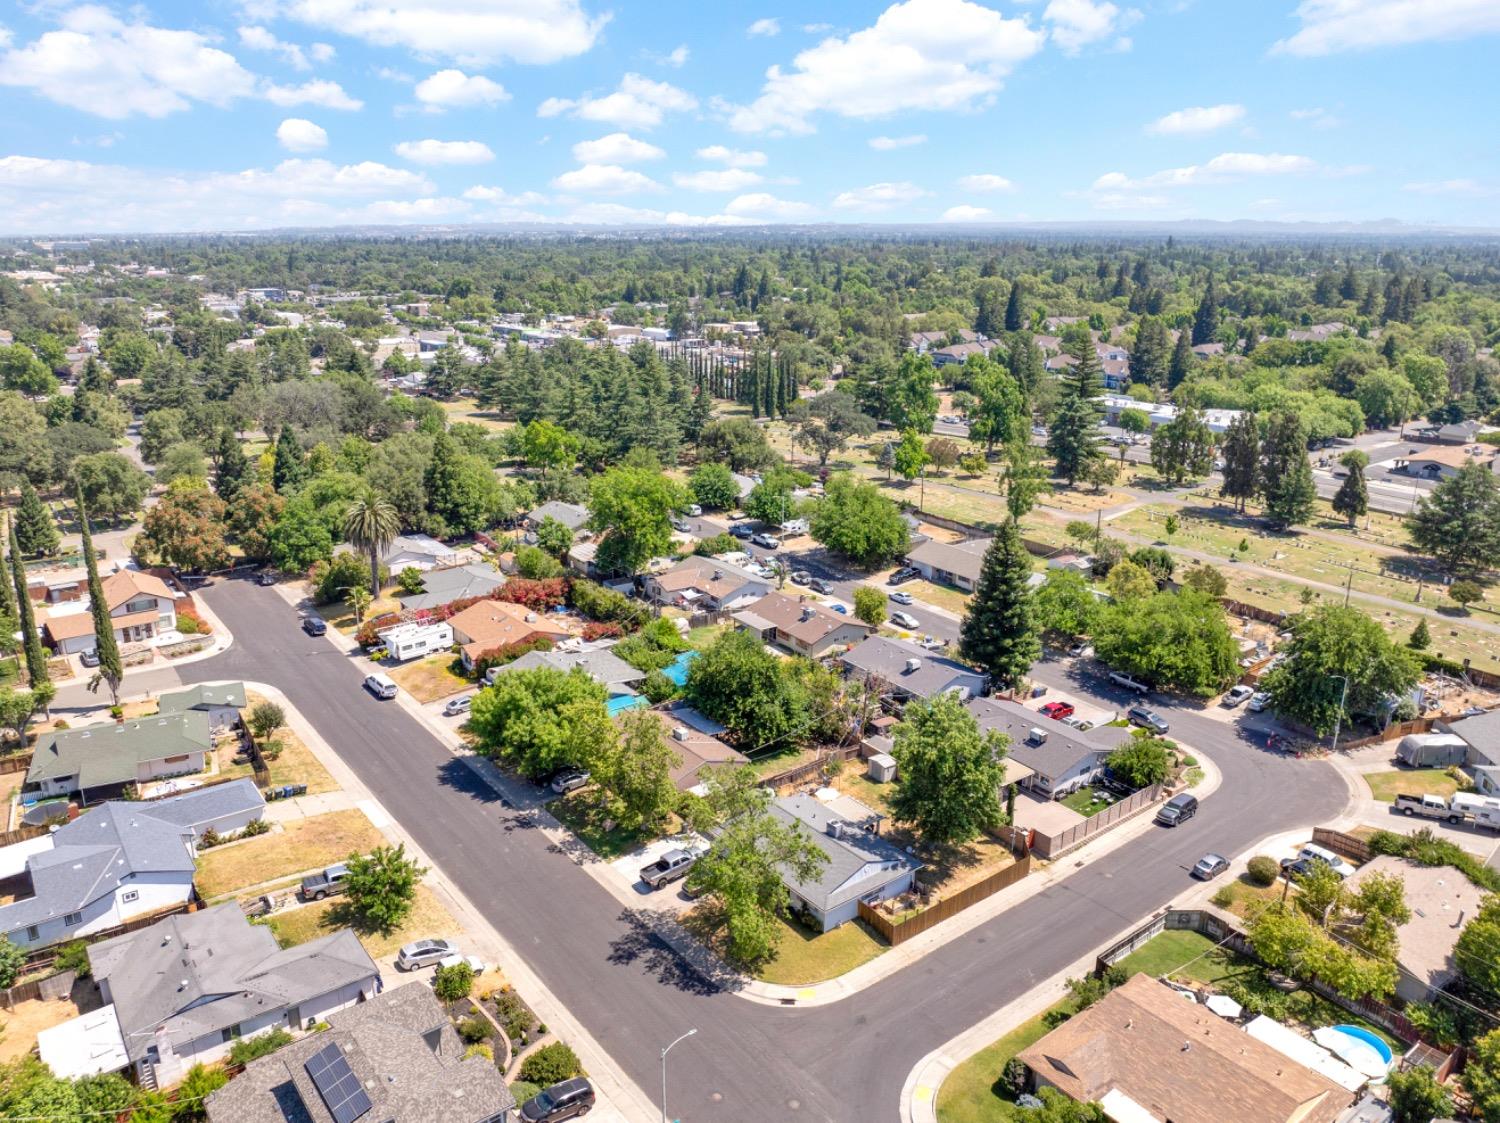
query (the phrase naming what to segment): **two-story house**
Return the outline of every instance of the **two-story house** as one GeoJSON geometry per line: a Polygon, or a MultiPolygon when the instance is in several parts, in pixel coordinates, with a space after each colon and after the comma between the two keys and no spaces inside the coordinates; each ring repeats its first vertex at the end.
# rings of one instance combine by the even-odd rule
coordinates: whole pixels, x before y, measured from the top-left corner
{"type": "MultiPolygon", "coordinates": [[[[121,644],[147,643],[160,636],[177,631],[176,594],[160,577],[139,570],[121,569],[102,580],[101,585],[116,640],[121,644]]],[[[94,650],[96,642],[89,599],[84,597],[57,603],[41,614],[38,621],[48,641],[59,654],[77,654],[94,650]]]]}

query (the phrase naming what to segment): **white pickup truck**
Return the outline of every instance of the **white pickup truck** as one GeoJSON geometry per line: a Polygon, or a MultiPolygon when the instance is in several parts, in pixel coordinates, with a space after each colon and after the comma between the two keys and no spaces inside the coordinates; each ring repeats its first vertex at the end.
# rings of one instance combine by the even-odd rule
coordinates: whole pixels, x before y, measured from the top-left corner
{"type": "Polygon", "coordinates": [[[1482,796],[1471,793],[1457,793],[1449,801],[1435,795],[1397,794],[1394,804],[1396,810],[1408,816],[1421,816],[1444,820],[1453,825],[1469,819],[1477,825],[1500,829],[1500,798],[1482,796]]]}
{"type": "Polygon", "coordinates": [[[1405,815],[1410,816],[1418,815],[1431,818],[1444,819],[1455,824],[1464,818],[1462,811],[1450,807],[1449,802],[1441,797],[1430,794],[1417,795],[1413,794],[1397,794],[1394,803],[1395,809],[1405,815]]]}

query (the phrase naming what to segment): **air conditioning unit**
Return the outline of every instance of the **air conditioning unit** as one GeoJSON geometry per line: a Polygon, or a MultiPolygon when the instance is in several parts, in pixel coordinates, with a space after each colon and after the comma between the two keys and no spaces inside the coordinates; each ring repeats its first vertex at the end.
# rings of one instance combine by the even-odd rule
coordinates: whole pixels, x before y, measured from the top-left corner
{"type": "Polygon", "coordinates": [[[1036,745],[1044,744],[1048,738],[1048,733],[1042,729],[1037,727],[1033,727],[1028,731],[1027,742],[1036,745]]]}
{"type": "Polygon", "coordinates": [[[832,819],[827,823],[825,830],[826,834],[835,839],[842,839],[845,829],[845,825],[842,820],[832,819]]]}
{"type": "Polygon", "coordinates": [[[672,735],[673,739],[682,742],[686,742],[689,737],[689,733],[688,729],[682,726],[675,726],[672,731],[672,735]]]}
{"type": "Polygon", "coordinates": [[[920,669],[922,664],[920,659],[915,657],[906,659],[904,667],[906,673],[914,672],[920,669]]]}

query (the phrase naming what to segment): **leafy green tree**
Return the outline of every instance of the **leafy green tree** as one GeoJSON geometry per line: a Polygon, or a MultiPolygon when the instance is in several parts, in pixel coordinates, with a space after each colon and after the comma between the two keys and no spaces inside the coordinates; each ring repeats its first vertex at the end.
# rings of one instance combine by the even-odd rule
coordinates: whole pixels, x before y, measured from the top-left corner
{"type": "Polygon", "coordinates": [[[876,588],[869,586],[861,585],[854,588],[854,614],[856,618],[875,627],[881,626],[886,617],[886,595],[876,588]]]}
{"type": "Polygon", "coordinates": [[[578,437],[550,421],[539,418],[529,422],[522,432],[520,449],[521,455],[527,466],[538,470],[544,478],[568,472],[577,461],[580,449],[580,442],[578,437]]]}
{"type": "Polygon", "coordinates": [[[1167,369],[1167,386],[1169,390],[1176,390],[1192,373],[1196,364],[1196,359],[1188,333],[1180,332],[1173,346],[1167,369]]]}
{"type": "Polygon", "coordinates": [[[971,440],[982,443],[987,453],[997,445],[1025,438],[1028,416],[1025,390],[1011,373],[994,361],[975,357],[965,364],[965,373],[969,378],[975,403],[969,414],[969,435],[971,440]]]}
{"type": "Polygon", "coordinates": [[[1228,592],[1228,583],[1223,573],[1214,566],[1203,565],[1192,568],[1183,578],[1182,583],[1187,587],[1216,598],[1223,598],[1228,592]]]}
{"type": "Polygon", "coordinates": [[[1143,546],[1131,552],[1129,560],[1147,571],[1158,585],[1163,584],[1171,578],[1175,570],[1175,558],[1166,548],[1155,546],[1143,546]]]}
{"type": "Polygon", "coordinates": [[[613,735],[613,725],[609,722],[604,688],[579,668],[566,673],[550,666],[520,670],[509,670],[497,676],[495,684],[478,692],[473,700],[469,725],[481,753],[502,759],[528,777],[539,777],[565,766],[590,767],[613,735]]]}
{"type": "Polygon", "coordinates": [[[71,474],[75,489],[81,492],[90,509],[99,513],[113,521],[139,509],[150,485],[150,478],[120,453],[102,452],[81,457],[74,461],[71,474]]]}
{"type": "Polygon", "coordinates": [[[690,664],[684,694],[691,705],[726,727],[733,738],[745,748],[794,743],[807,731],[805,693],[781,659],[767,651],[756,635],[746,631],[733,631],[718,637],[690,664]]]}
{"type": "Polygon", "coordinates": [[[155,465],[161,463],[168,448],[184,440],[185,411],[173,408],[152,410],[146,414],[141,423],[139,451],[142,459],[149,464],[155,465]]]}
{"type": "Polygon", "coordinates": [[[1171,743],[1162,738],[1138,730],[1136,735],[1109,754],[1106,762],[1110,770],[1124,781],[1137,789],[1164,782],[1170,774],[1175,758],[1171,743]]]}
{"type": "Polygon", "coordinates": [[[1127,433],[1136,434],[1144,434],[1150,430],[1150,423],[1149,416],[1144,410],[1136,408],[1125,408],[1120,411],[1116,419],[1118,427],[1127,433]]]}
{"type": "Polygon", "coordinates": [[[119,705],[119,688],[124,676],[124,669],[98,570],[83,490],[80,485],[75,496],[77,516],[82,536],[82,551],[84,555],[92,621],[96,639],[95,649],[99,662],[88,685],[91,692],[96,691],[101,682],[109,687],[112,705],[119,705]]]}
{"type": "Polygon", "coordinates": [[[1420,402],[1417,393],[1405,376],[1399,372],[1386,370],[1373,370],[1359,379],[1353,395],[1363,410],[1367,424],[1373,429],[1384,428],[1403,424],[1419,410],[1420,402]]]}
{"type": "Polygon", "coordinates": [[[545,516],[536,531],[538,546],[554,558],[561,559],[573,545],[573,532],[564,524],[550,516],[545,516]]]}
{"type": "Polygon", "coordinates": [[[1119,602],[1102,608],[1092,634],[1096,653],[1103,662],[1151,685],[1179,689],[1205,698],[1214,695],[1238,676],[1238,648],[1230,632],[1224,611],[1216,599],[1186,588],[1176,593],[1159,592],[1146,598],[1119,602]]]}
{"type": "Polygon", "coordinates": [[[369,565],[371,597],[378,597],[381,589],[381,558],[394,541],[400,531],[400,518],[395,506],[382,496],[371,491],[349,504],[343,516],[343,532],[355,552],[365,555],[369,565]]]}
{"type": "Polygon", "coordinates": [[[472,967],[466,960],[446,966],[440,965],[435,971],[433,986],[435,996],[444,1003],[453,1003],[468,997],[472,990],[474,981],[474,972],[472,967]]]}
{"type": "Polygon", "coordinates": [[[1418,501],[1415,511],[1407,520],[1407,529],[1414,548],[1433,557],[1451,573],[1481,569],[1500,555],[1500,488],[1488,466],[1472,460],[1460,468],[1457,474],[1442,481],[1429,494],[1418,501]]]}
{"type": "Polygon", "coordinates": [[[317,562],[331,559],[334,544],[332,535],[326,525],[300,500],[287,505],[275,522],[267,537],[269,560],[275,568],[285,573],[303,573],[317,562]]]}
{"type": "Polygon", "coordinates": [[[820,466],[826,464],[830,455],[845,448],[850,440],[857,436],[868,436],[876,431],[876,421],[863,412],[855,398],[837,389],[794,404],[789,412],[798,444],[817,453],[820,466]]]}
{"type": "Polygon", "coordinates": [[[226,1085],[230,1080],[229,1074],[220,1067],[209,1068],[200,1063],[191,1066],[178,1087],[172,1108],[171,1117],[174,1123],[182,1121],[199,1121],[207,1119],[207,1110],[203,1103],[209,1095],[226,1085]]]}
{"type": "Polygon", "coordinates": [[[258,743],[266,741],[285,724],[285,713],[283,708],[275,702],[265,700],[254,705],[249,712],[247,724],[252,734],[258,743]]]}
{"type": "Polygon", "coordinates": [[[1484,595],[1483,587],[1477,581],[1461,579],[1452,582],[1448,589],[1448,595],[1453,601],[1467,611],[1468,605],[1481,601],[1484,595]]]}
{"type": "Polygon", "coordinates": [[[885,395],[885,416],[898,431],[915,430],[919,435],[930,433],[939,408],[939,403],[934,387],[936,372],[929,357],[908,351],[902,357],[885,395]]]}
{"type": "Polygon", "coordinates": [[[302,447],[292,427],[288,426],[283,428],[274,445],[274,459],[272,475],[273,485],[279,493],[285,494],[303,481],[307,474],[302,447]]]}
{"type": "Polygon", "coordinates": [[[810,482],[810,477],[800,471],[778,466],[768,470],[744,499],[743,508],[750,517],[769,524],[779,526],[790,520],[796,512],[797,502],[793,494],[794,490],[810,482]]]}
{"type": "Polygon", "coordinates": [[[1414,651],[1423,652],[1431,645],[1431,633],[1426,618],[1421,617],[1408,638],[1407,646],[1414,651]]]}
{"type": "Polygon", "coordinates": [[[1200,410],[1184,406],[1171,421],[1158,427],[1153,435],[1151,445],[1151,462],[1154,469],[1175,485],[1180,486],[1188,476],[1203,476],[1213,469],[1214,437],[1200,410]]]}
{"type": "Polygon", "coordinates": [[[686,507],[689,501],[686,489],[668,479],[657,468],[622,466],[611,469],[594,480],[590,492],[590,527],[603,535],[597,556],[598,564],[607,572],[636,573],[649,560],[671,550],[672,530],[670,521],[672,513],[686,507]]]}
{"type": "Polygon", "coordinates": [[[1156,578],[1143,566],[1129,559],[1123,559],[1112,567],[1105,580],[1106,587],[1116,602],[1124,603],[1143,600],[1155,594],[1158,587],[1156,578]]]}
{"type": "Polygon", "coordinates": [[[985,553],[975,591],[960,628],[960,650],[964,658],[986,673],[995,687],[1008,691],[1019,691],[1041,650],[1028,579],[1031,575],[1031,558],[1024,546],[1015,520],[1004,521],[985,553]]]}
{"type": "Polygon", "coordinates": [[[767,440],[764,430],[751,419],[744,417],[734,417],[711,421],[703,427],[698,440],[699,453],[704,461],[716,461],[724,463],[734,472],[743,472],[768,467],[779,459],[767,440]]]}
{"type": "Polygon", "coordinates": [[[406,857],[403,842],[395,847],[377,846],[367,855],[352,853],[346,860],[348,871],[345,881],[347,899],[352,910],[369,927],[382,934],[388,934],[396,930],[410,913],[419,883],[427,871],[415,861],[406,857]]]}
{"type": "Polygon", "coordinates": [[[916,429],[909,429],[902,432],[901,438],[895,447],[893,463],[896,472],[909,481],[919,477],[931,459],[920,434],[916,429]]]}
{"type": "Polygon", "coordinates": [[[260,562],[269,560],[271,555],[271,535],[286,505],[284,500],[270,487],[263,485],[246,486],[234,493],[232,502],[226,504],[228,519],[228,528],[248,560],[260,562]]]}
{"type": "Polygon", "coordinates": [[[158,485],[169,485],[179,479],[187,479],[206,485],[208,478],[208,467],[202,451],[196,443],[184,441],[174,445],[168,449],[156,471],[155,478],[158,485]]]}
{"type": "Polygon", "coordinates": [[[1285,473],[1273,478],[1268,478],[1265,484],[1265,514],[1273,525],[1283,529],[1308,522],[1315,512],[1317,495],[1310,465],[1305,455],[1292,459],[1285,473]]]}
{"type": "Polygon", "coordinates": [[[814,505],[809,525],[810,535],[829,549],[863,566],[872,567],[904,554],[910,542],[910,531],[904,516],[895,504],[881,493],[876,485],[847,473],[835,473],[826,483],[823,497],[814,505]]]}
{"type": "Polygon", "coordinates": [[[29,480],[22,480],[20,504],[14,517],[14,528],[23,556],[32,557],[50,556],[56,553],[60,542],[60,535],[54,519],[29,480]]]}
{"type": "Polygon", "coordinates": [[[1031,511],[1039,497],[1051,489],[1047,470],[1037,450],[1025,439],[1008,444],[1005,449],[1005,467],[1000,479],[1009,515],[1014,520],[1018,521],[1031,511]]]}
{"type": "Polygon", "coordinates": [[[499,486],[488,464],[479,458],[464,452],[449,433],[443,432],[435,436],[432,456],[423,475],[428,499],[428,507],[447,534],[469,534],[488,526],[499,495],[499,486]]]}
{"type": "Polygon", "coordinates": [[[1359,450],[1350,450],[1339,459],[1348,472],[1331,502],[1334,511],[1345,516],[1352,528],[1368,510],[1368,495],[1364,473],[1369,460],[1368,455],[1359,450]]]}
{"type": "Polygon", "coordinates": [[[227,503],[238,498],[242,490],[254,483],[254,471],[233,428],[227,425],[220,429],[215,440],[210,446],[214,467],[214,490],[227,503]]]}
{"type": "Polygon", "coordinates": [[[1500,1123],[1500,1028],[1483,1035],[1469,1047],[1462,1081],[1473,1102],[1474,1108],[1485,1123],[1500,1123]]]}
{"type": "Polygon", "coordinates": [[[1247,501],[1258,495],[1260,479],[1260,447],[1257,420],[1253,413],[1245,412],[1236,417],[1225,432],[1222,453],[1224,463],[1221,494],[1234,500],[1237,511],[1243,511],[1247,501]]]}
{"type": "Polygon", "coordinates": [[[1429,1123],[1433,1120],[1450,1118],[1453,1111],[1453,1100],[1446,1088],[1435,1080],[1433,1068],[1427,1065],[1418,1065],[1405,1070],[1391,1073],[1386,1081],[1389,1092],[1389,1102],[1397,1123],[1429,1123]]]}
{"type": "Polygon", "coordinates": [[[1066,640],[1091,634],[1100,604],[1084,575],[1070,569],[1052,569],[1047,572],[1045,580],[1033,595],[1033,613],[1036,625],[1043,634],[1066,640]]]}
{"type": "Polygon", "coordinates": [[[1262,686],[1271,696],[1275,710],[1305,724],[1322,736],[1332,730],[1339,716],[1345,676],[1348,681],[1347,700],[1342,715],[1344,722],[1352,715],[1379,713],[1386,697],[1403,697],[1419,680],[1419,660],[1413,652],[1391,641],[1379,624],[1358,608],[1333,605],[1318,607],[1295,618],[1292,639],[1285,649],[1286,660],[1263,677],[1262,686]]]}
{"type": "Polygon", "coordinates": [[[706,510],[733,510],[739,503],[739,491],[729,466],[722,463],[711,462],[698,465],[689,477],[689,488],[695,501],[706,510]]]}
{"type": "Polygon", "coordinates": [[[976,720],[954,694],[944,694],[933,700],[909,702],[895,731],[892,754],[899,764],[899,780],[889,805],[896,820],[914,824],[925,844],[941,846],[967,842],[985,830],[1001,825],[1005,817],[999,800],[1007,738],[995,731],[981,735],[976,720]]]}
{"type": "Polygon", "coordinates": [[[936,467],[940,472],[944,472],[957,465],[962,454],[961,449],[955,441],[945,437],[933,437],[926,442],[926,450],[929,463],[936,467]]]}
{"type": "Polygon", "coordinates": [[[0,989],[8,988],[13,985],[26,961],[26,953],[5,937],[0,936],[0,989]]]}
{"type": "Polygon", "coordinates": [[[678,796],[671,772],[682,764],[681,755],[673,748],[655,711],[639,709],[627,712],[620,721],[620,735],[594,763],[591,772],[592,778],[608,796],[611,815],[629,829],[660,822],[676,804],[678,796]]]}
{"type": "Polygon", "coordinates": [[[143,521],[143,529],[133,548],[139,557],[156,558],[169,565],[189,570],[208,572],[228,567],[230,560],[224,502],[208,489],[204,481],[185,478],[175,482],[157,504],[148,510],[143,521]]]}

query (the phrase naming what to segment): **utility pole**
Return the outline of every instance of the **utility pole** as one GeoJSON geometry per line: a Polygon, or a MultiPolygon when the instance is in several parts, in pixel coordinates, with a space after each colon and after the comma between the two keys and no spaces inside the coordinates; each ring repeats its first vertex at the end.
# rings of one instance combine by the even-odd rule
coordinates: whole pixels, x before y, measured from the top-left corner
{"type": "Polygon", "coordinates": [[[1348,683],[1348,677],[1344,675],[1332,675],[1328,677],[1341,679],[1343,684],[1332,742],[1332,751],[1336,753],[1341,727],[1341,722],[1344,712],[1347,697],[1348,683]]]}
{"type": "Polygon", "coordinates": [[[1346,584],[1346,588],[1344,602],[1344,607],[1348,608],[1352,586],[1352,579],[1354,575],[1355,567],[1352,561],[1349,566],[1349,575],[1346,584]]]}

